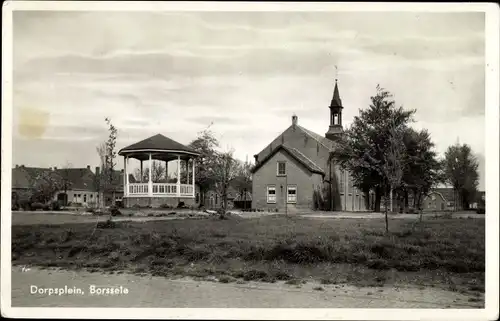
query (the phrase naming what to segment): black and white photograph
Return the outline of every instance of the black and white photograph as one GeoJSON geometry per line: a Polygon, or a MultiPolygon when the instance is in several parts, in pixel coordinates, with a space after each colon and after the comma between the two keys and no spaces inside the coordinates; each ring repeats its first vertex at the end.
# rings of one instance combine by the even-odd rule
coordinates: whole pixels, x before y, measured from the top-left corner
{"type": "Polygon", "coordinates": [[[2,82],[2,235],[1,312],[6,317],[129,318],[324,319],[447,319],[493,320],[498,318],[499,102],[499,7],[487,3],[433,4],[236,2],[8,1],[3,5],[2,82]]]}

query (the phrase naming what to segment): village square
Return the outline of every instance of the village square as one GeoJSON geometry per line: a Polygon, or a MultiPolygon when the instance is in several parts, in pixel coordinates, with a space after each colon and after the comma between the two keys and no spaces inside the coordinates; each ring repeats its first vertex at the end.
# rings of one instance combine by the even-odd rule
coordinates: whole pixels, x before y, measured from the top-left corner
{"type": "Polygon", "coordinates": [[[481,309],[485,308],[486,269],[485,236],[486,198],[485,141],[484,16],[474,13],[428,13],[296,12],[15,12],[14,16],[14,98],[11,185],[11,307],[310,308],[352,308],[481,309]]]}

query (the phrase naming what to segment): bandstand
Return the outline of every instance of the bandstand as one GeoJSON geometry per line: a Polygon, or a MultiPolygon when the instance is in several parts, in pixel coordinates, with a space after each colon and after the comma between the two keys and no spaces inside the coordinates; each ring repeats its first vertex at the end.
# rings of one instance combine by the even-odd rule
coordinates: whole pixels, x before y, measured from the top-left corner
{"type": "Polygon", "coordinates": [[[196,196],[195,179],[195,159],[200,155],[196,151],[173,140],[160,134],[151,137],[131,145],[120,150],[118,154],[124,157],[124,207],[131,207],[135,206],[144,207],[148,206],[155,207],[159,207],[163,205],[169,205],[175,207],[182,201],[187,205],[194,205],[196,196]],[[165,162],[166,172],[168,178],[168,166],[170,161],[177,161],[176,168],[177,176],[176,183],[169,183],[167,179],[161,182],[154,182],[152,170],[153,160],[165,162]],[[140,161],[140,178],[139,182],[129,182],[129,161],[131,158],[140,161]],[[143,174],[143,162],[148,161],[148,182],[142,182],[143,174]],[[187,172],[185,176],[185,181],[181,182],[181,162],[185,162],[185,168],[187,172]]]}

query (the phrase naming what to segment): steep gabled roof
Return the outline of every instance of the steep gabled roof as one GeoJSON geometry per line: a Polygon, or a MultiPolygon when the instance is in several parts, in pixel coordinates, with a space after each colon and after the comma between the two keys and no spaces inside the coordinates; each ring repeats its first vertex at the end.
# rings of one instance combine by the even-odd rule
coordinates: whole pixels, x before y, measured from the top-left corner
{"type": "Polygon", "coordinates": [[[325,175],[324,171],[320,167],[298,150],[294,148],[290,147],[285,144],[281,144],[276,147],[262,160],[252,169],[252,173],[254,173],[261,167],[273,156],[280,150],[284,150],[286,152],[301,164],[307,169],[313,173],[317,173],[323,175],[325,175]]]}
{"type": "Polygon", "coordinates": [[[137,151],[174,151],[187,153],[195,155],[199,155],[195,150],[182,144],[175,141],[161,134],[158,134],[131,145],[124,148],[119,151],[119,155],[121,155],[132,152],[137,151]]]}
{"type": "Polygon", "coordinates": [[[27,189],[32,187],[33,181],[36,177],[46,172],[50,172],[51,170],[47,168],[42,168],[30,167],[20,166],[12,169],[12,189],[27,189]]]}
{"type": "Polygon", "coordinates": [[[95,175],[89,168],[63,168],[55,170],[57,174],[69,183],[69,189],[86,190],[94,190],[96,186],[95,175]]]}
{"type": "Polygon", "coordinates": [[[68,189],[95,190],[95,174],[88,168],[69,168],[61,169],[41,168],[20,166],[12,169],[12,188],[23,189],[27,189],[31,188],[38,177],[43,174],[49,174],[62,183],[65,181],[68,182],[68,189]]]}
{"type": "Polygon", "coordinates": [[[326,137],[320,135],[301,126],[297,125],[298,128],[311,137],[330,151],[332,151],[335,147],[335,142],[326,138],[326,137]]]}

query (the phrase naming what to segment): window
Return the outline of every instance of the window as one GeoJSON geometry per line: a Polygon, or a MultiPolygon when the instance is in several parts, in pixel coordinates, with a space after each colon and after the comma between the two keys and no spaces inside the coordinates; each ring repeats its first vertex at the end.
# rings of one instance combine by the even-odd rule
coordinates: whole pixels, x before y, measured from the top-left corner
{"type": "Polygon", "coordinates": [[[218,196],[219,195],[215,194],[215,205],[218,205],[218,196]]]}
{"type": "Polygon", "coordinates": [[[87,196],[88,195],[84,194],[84,203],[88,202],[87,201],[87,196]]]}
{"type": "Polygon", "coordinates": [[[296,185],[288,185],[287,188],[287,203],[296,203],[297,201],[297,189],[296,185]]]}
{"type": "Polygon", "coordinates": [[[277,166],[277,174],[278,176],[282,176],[286,175],[286,162],[280,161],[278,161],[277,166]]]}
{"type": "Polygon", "coordinates": [[[81,196],[81,194],[78,194],[78,198],[82,197],[81,196]]]}
{"type": "Polygon", "coordinates": [[[267,203],[276,203],[276,187],[274,186],[267,186],[267,203]]]}
{"type": "Polygon", "coordinates": [[[91,194],[90,195],[90,199],[93,199],[93,196],[95,195],[91,194]]]}

